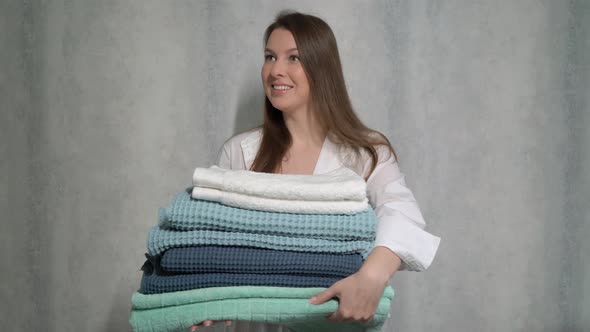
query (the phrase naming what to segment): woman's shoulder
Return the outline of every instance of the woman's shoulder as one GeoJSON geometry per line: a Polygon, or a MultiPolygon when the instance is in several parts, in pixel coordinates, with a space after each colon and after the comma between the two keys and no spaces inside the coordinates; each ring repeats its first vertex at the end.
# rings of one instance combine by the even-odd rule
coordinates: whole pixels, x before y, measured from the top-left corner
{"type": "Polygon", "coordinates": [[[262,133],[262,128],[255,128],[235,135],[226,140],[220,149],[217,160],[217,165],[223,168],[230,169],[249,169],[250,166],[254,158],[261,141],[262,133]]]}
{"type": "MultiPolygon", "coordinates": [[[[338,143],[339,147],[339,157],[343,166],[351,169],[361,176],[366,178],[371,172],[373,161],[372,154],[367,149],[347,147],[338,143]]],[[[374,148],[377,155],[376,166],[383,163],[394,163],[397,159],[390,146],[391,146],[386,136],[377,131],[371,131],[367,133],[369,142],[374,148]]]]}
{"type": "MultiPolygon", "coordinates": [[[[371,130],[366,134],[366,138],[376,151],[379,161],[390,159],[392,156],[393,148],[390,142],[387,137],[383,134],[375,130],[371,130]]],[[[341,150],[345,152],[345,154],[352,155],[356,155],[357,159],[359,159],[364,162],[371,160],[371,154],[365,149],[355,149],[343,147],[341,150]]]]}
{"type": "Polygon", "coordinates": [[[254,142],[259,141],[262,136],[262,127],[257,127],[235,135],[226,140],[223,145],[223,149],[235,149],[245,144],[249,144],[254,142]]]}

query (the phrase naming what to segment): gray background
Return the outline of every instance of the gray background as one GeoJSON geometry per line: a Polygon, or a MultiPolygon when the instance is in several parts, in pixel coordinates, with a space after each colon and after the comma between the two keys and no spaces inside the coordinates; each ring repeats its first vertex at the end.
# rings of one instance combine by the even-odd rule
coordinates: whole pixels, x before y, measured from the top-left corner
{"type": "MultiPolygon", "coordinates": [[[[590,171],[590,1],[519,0],[457,1],[147,1],[1,0],[0,7],[0,201],[1,222],[0,325],[3,331],[127,331],[131,294],[138,287],[148,227],[156,223],[157,208],[167,204],[174,194],[190,184],[193,167],[211,165],[223,140],[261,121],[262,93],[259,76],[262,59],[262,33],[279,9],[292,8],[317,14],[327,20],[337,36],[350,95],[358,113],[366,124],[387,134],[400,156],[400,165],[421,206],[431,232],[443,238],[434,263],[426,273],[398,273],[391,282],[397,292],[386,331],[590,331],[590,171]]],[[[235,331],[275,330],[241,324],[235,331]]]]}

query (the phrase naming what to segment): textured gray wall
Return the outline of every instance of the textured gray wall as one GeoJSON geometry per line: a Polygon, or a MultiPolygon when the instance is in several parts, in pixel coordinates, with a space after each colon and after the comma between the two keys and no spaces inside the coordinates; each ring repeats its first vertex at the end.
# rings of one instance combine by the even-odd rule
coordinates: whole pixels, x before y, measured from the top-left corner
{"type": "MultiPolygon", "coordinates": [[[[7,330],[86,331],[127,331],[131,294],[138,286],[147,229],[156,222],[157,208],[168,203],[174,193],[189,185],[193,167],[210,165],[224,139],[261,121],[262,93],[259,82],[263,30],[279,9],[292,8],[314,13],[326,19],[336,33],[353,104],[367,124],[386,133],[399,154],[401,167],[423,210],[430,231],[442,237],[441,247],[432,267],[426,273],[399,273],[393,280],[396,296],[386,331],[590,331],[590,218],[589,135],[590,119],[590,1],[426,1],[300,1],[295,4],[285,1],[98,1],[56,0],[0,3],[0,153],[2,226],[0,236],[4,266],[0,279],[0,326],[7,330]]],[[[247,331],[249,324],[239,324],[235,331],[247,331]]]]}
{"type": "Polygon", "coordinates": [[[35,307],[35,297],[32,287],[37,267],[33,257],[39,248],[32,243],[32,238],[36,232],[31,217],[29,199],[34,196],[30,193],[32,184],[29,177],[30,143],[29,136],[30,132],[31,100],[28,76],[30,69],[26,61],[27,27],[25,16],[25,6],[19,2],[2,2],[0,4],[0,184],[0,257],[2,264],[0,278],[0,329],[16,330],[28,329],[33,325],[27,321],[34,317],[35,307]]]}
{"type": "Polygon", "coordinates": [[[570,8],[575,14],[571,21],[570,27],[571,31],[568,45],[569,53],[565,92],[568,105],[570,125],[570,142],[568,154],[568,163],[567,184],[568,188],[566,222],[566,246],[571,254],[565,261],[572,265],[572,274],[560,282],[568,291],[567,296],[564,302],[571,303],[568,314],[571,331],[584,331],[590,329],[590,240],[590,174],[590,1],[574,1],[570,8]]]}

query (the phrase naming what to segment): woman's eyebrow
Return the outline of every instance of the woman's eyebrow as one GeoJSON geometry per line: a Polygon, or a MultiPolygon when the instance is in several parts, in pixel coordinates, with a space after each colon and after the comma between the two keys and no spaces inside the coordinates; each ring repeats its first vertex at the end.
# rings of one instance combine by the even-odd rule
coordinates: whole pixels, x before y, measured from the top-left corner
{"type": "MultiPolygon", "coordinates": [[[[275,53],[277,53],[272,50],[268,48],[265,48],[265,52],[267,52],[275,54],[275,53]]],[[[299,50],[296,48],[292,48],[287,50],[286,51],[286,52],[297,51],[299,50]]]]}

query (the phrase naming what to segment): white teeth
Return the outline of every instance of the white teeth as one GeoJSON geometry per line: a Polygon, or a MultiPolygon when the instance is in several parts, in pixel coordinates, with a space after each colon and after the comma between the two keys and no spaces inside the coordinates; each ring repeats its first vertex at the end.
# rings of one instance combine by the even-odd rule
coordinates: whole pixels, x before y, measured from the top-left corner
{"type": "Polygon", "coordinates": [[[282,86],[273,85],[273,88],[279,90],[287,90],[291,88],[292,87],[281,85],[282,86]]]}

